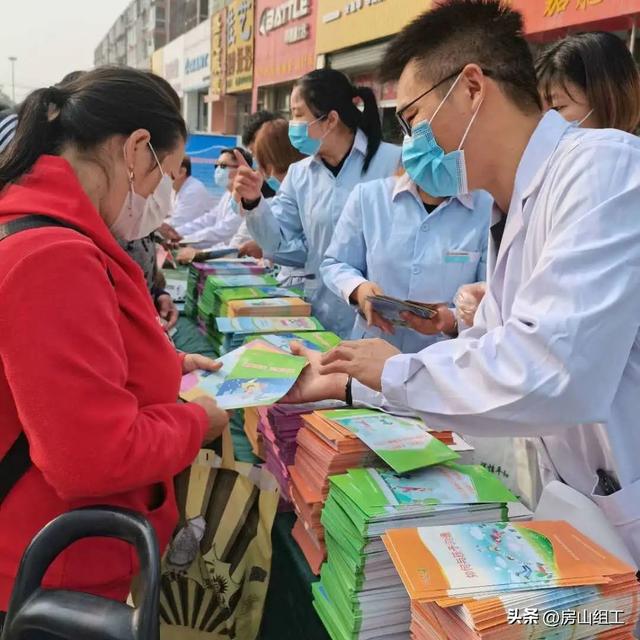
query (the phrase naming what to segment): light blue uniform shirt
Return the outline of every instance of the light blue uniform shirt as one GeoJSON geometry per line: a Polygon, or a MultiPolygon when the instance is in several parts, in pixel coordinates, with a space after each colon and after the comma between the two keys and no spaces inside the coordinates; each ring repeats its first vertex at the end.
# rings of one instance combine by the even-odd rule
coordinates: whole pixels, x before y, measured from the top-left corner
{"type": "MultiPolygon", "coordinates": [[[[493,202],[491,196],[484,191],[445,200],[432,213],[428,214],[413,182],[405,175],[370,182],[356,186],[345,207],[321,267],[321,274],[326,286],[345,301],[361,283],[368,281],[376,282],[387,295],[402,299],[431,303],[452,303],[459,286],[485,279],[489,227],[493,202]]],[[[352,335],[353,339],[382,337],[404,352],[418,351],[444,337],[426,336],[407,328],[397,327],[394,335],[381,332],[377,327],[367,327],[366,320],[357,313],[352,335]]]]}
{"type": "Polygon", "coordinates": [[[315,277],[305,282],[306,294],[312,304],[313,313],[327,329],[346,337],[350,335],[354,320],[355,309],[333,293],[323,284],[319,272],[320,265],[349,195],[359,183],[390,176],[398,169],[402,149],[390,144],[382,143],[363,176],[362,169],[367,147],[367,138],[361,130],[355,136],[353,147],[336,178],[317,156],[311,156],[291,165],[277,195],[270,203],[262,199],[257,208],[247,213],[248,230],[267,254],[273,254],[298,256],[301,252],[306,256],[305,271],[315,277]]]}

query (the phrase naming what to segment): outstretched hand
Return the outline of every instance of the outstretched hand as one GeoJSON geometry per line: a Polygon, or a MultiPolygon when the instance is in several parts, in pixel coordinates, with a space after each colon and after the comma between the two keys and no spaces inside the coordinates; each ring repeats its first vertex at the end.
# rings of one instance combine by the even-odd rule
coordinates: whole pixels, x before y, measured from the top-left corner
{"type": "Polygon", "coordinates": [[[339,373],[324,375],[320,373],[321,363],[321,353],[307,348],[296,342],[291,342],[291,350],[293,354],[307,358],[309,364],[305,367],[290,391],[281,401],[286,403],[297,404],[332,399],[344,401],[348,375],[339,373]]]}

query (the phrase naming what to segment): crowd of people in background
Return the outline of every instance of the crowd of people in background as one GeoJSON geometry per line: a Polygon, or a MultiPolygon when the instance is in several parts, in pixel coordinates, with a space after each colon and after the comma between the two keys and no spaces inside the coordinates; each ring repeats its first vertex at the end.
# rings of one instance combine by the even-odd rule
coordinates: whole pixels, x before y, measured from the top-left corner
{"type": "MultiPolygon", "coordinates": [[[[69,509],[98,502],[135,508],[150,518],[164,546],[177,519],[171,478],[192,461],[202,443],[218,437],[229,418],[208,399],[176,405],[181,374],[197,367],[216,369],[214,361],[176,352],[166,335],[179,317],[157,267],[157,247],[178,248],[178,263],[207,259],[215,249],[229,248],[279,267],[279,281],[302,283],[316,319],[347,342],[323,356],[298,348],[311,361],[288,399],[296,403],[332,398],[419,415],[433,428],[455,429],[492,447],[493,437],[536,437],[541,484],[555,476],[598,503],[640,562],[640,434],[636,422],[640,374],[640,226],[635,222],[640,202],[640,77],[632,55],[617,36],[607,33],[574,34],[547,47],[535,62],[523,35],[520,15],[494,2],[448,0],[409,24],[390,45],[380,70],[384,80],[398,80],[398,120],[405,136],[401,147],[383,141],[377,100],[369,88],[356,86],[340,71],[320,68],[300,78],[291,92],[289,120],[261,110],[251,118],[239,146],[220,151],[213,178],[223,194],[218,200],[192,175],[179,99],[168,83],[148,72],[109,67],[75,73],[57,85],[33,92],[17,109],[0,112],[0,295],[6,312],[0,317],[0,451],[6,452],[25,433],[32,465],[2,503],[0,529],[13,532],[0,548],[0,611],[5,610],[19,558],[33,535],[53,517],[69,509]],[[375,294],[437,305],[432,320],[405,313],[406,326],[394,327],[371,307],[375,294]],[[619,491],[605,492],[597,482],[606,476],[619,491]]],[[[50,574],[50,584],[126,599],[131,575],[129,552],[118,543],[92,539],[69,550],[50,574]]]]}

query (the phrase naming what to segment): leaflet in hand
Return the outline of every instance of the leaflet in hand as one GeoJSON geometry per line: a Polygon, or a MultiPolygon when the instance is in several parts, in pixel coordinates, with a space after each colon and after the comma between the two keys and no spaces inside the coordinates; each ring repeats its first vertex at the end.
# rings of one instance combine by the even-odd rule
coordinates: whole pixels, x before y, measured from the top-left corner
{"type": "Polygon", "coordinates": [[[397,326],[407,326],[406,321],[399,315],[404,312],[408,312],[424,319],[433,319],[437,314],[437,310],[438,304],[430,304],[397,299],[389,296],[382,295],[368,296],[368,299],[372,305],[373,310],[386,320],[397,326]]]}
{"type": "Polygon", "coordinates": [[[398,473],[402,473],[459,458],[459,455],[428,433],[423,423],[415,419],[396,416],[373,410],[363,409],[343,409],[321,412],[324,418],[335,422],[353,433],[398,473]]]}
{"type": "Polygon", "coordinates": [[[291,388],[308,361],[304,358],[286,354],[261,341],[255,341],[236,350],[218,360],[223,363],[223,368],[216,372],[207,372],[199,371],[183,376],[180,396],[186,400],[191,400],[204,394],[214,398],[220,408],[229,409],[270,405],[281,399],[291,388]]]}

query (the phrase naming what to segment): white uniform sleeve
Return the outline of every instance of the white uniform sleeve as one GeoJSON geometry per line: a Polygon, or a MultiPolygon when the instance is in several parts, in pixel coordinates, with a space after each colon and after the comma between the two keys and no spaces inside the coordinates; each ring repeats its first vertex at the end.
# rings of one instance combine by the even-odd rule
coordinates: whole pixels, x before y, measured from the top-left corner
{"type": "Polygon", "coordinates": [[[189,234],[188,238],[190,242],[202,245],[214,246],[219,244],[228,245],[242,223],[242,217],[235,213],[231,206],[232,201],[229,197],[224,208],[219,214],[213,225],[202,229],[194,233],[189,234]]]}
{"type": "Polygon", "coordinates": [[[185,236],[195,233],[214,226],[218,218],[222,213],[226,204],[228,203],[228,199],[223,196],[223,197],[216,206],[199,217],[176,228],[176,229],[180,235],[185,236]]]}
{"type": "MultiPolygon", "coordinates": [[[[640,326],[640,227],[636,220],[640,196],[640,152],[624,144],[600,143],[597,148],[584,144],[568,155],[566,166],[558,168],[557,184],[546,203],[551,227],[530,278],[518,287],[510,317],[500,326],[482,334],[483,313],[488,300],[482,302],[477,316],[479,323],[456,340],[437,343],[416,354],[400,355],[388,360],[383,375],[384,403],[414,410],[434,429],[454,428],[472,435],[548,435],[570,425],[607,421],[611,405],[640,326]],[[603,156],[608,160],[606,173],[601,170],[603,156]]],[[[359,389],[353,399],[367,399],[359,389]]],[[[537,214],[545,215],[539,202],[537,214]]]]}
{"type": "Polygon", "coordinates": [[[325,254],[325,258],[320,267],[320,273],[325,284],[332,292],[341,297],[348,303],[350,296],[359,285],[367,281],[366,274],[366,243],[363,230],[361,195],[361,189],[359,184],[349,196],[335,229],[331,242],[325,254]]]}
{"type": "Polygon", "coordinates": [[[295,181],[295,165],[290,168],[277,195],[269,201],[262,197],[256,209],[246,212],[247,225],[250,233],[266,254],[285,254],[304,255],[306,262],[307,246],[296,194],[294,187],[295,181]]]}

